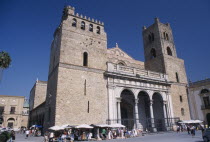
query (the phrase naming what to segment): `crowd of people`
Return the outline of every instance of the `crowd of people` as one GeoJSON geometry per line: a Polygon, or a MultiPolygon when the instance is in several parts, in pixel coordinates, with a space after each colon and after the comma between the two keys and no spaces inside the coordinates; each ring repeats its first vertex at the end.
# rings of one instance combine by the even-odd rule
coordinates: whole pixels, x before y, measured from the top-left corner
{"type": "Polygon", "coordinates": [[[177,128],[177,133],[185,131],[187,131],[189,135],[191,134],[193,138],[195,135],[196,130],[201,130],[203,134],[204,128],[204,126],[200,125],[194,125],[190,124],[189,126],[189,124],[187,125],[183,124],[185,125],[178,125],[177,128]]]}
{"type": "Polygon", "coordinates": [[[137,129],[133,129],[132,131],[128,131],[127,129],[123,128],[97,128],[93,129],[74,129],[55,131],[49,132],[47,131],[44,135],[44,141],[47,142],[61,141],[63,142],[68,141],[72,141],[76,140],[80,141],[87,140],[104,140],[119,139],[123,139],[131,137],[134,137],[142,135],[142,131],[137,129]]]}

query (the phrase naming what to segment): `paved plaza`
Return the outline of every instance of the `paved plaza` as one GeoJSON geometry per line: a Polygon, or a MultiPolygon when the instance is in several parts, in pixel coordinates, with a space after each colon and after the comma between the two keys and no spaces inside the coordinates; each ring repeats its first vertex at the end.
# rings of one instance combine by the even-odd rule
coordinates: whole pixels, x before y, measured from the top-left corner
{"type": "MultiPolygon", "coordinates": [[[[178,133],[172,132],[161,133],[155,134],[149,134],[145,136],[133,138],[126,139],[108,140],[103,142],[203,142],[202,138],[201,133],[202,132],[198,131],[196,132],[196,136],[192,138],[192,136],[187,134],[187,132],[178,133]]],[[[16,141],[14,142],[43,142],[43,137],[30,137],[27,139],[25,139],[25,135],[19,134],[16,135],[16,141]]]]}

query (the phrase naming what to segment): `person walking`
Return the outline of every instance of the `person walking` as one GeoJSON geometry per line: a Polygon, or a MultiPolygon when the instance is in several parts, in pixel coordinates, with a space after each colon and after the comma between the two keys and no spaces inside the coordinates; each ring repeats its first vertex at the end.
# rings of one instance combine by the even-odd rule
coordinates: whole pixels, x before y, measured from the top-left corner
{"type": "Polygon", "coordinates": [[[187,126],[187,130],[189,135],[190,135],[190,128],[191,127],[187,126]]]}
{"type": "Polygon", "coordinates": [[[195,128],[196,130],[195,126],[192,126],[191,128],[191,132],[193,138],[195,135],[195,128]]]}

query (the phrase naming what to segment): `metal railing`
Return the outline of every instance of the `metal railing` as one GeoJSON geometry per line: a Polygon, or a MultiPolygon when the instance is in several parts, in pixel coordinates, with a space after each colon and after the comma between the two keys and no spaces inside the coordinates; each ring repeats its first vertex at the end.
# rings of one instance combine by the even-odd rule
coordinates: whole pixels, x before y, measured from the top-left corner
{"type": "Polygon", "coordinates": [[[143,131],[148,131],[153,132],[154,128],[158,131],[167,131],[172,130],[174,125],[175,125],[176,123],[177,125],[180,120],[179,118],[164,118],[160,119],[154,118],[148,118],[144,119],[117,119],[107,120],[107,124],[119,123],[126,126],[127,129],[130,130],[135,129],[133,128],[137,128],[140,126],[138,126],[139,124],[143,126],[140,127],[143,127],[143,131]]]}

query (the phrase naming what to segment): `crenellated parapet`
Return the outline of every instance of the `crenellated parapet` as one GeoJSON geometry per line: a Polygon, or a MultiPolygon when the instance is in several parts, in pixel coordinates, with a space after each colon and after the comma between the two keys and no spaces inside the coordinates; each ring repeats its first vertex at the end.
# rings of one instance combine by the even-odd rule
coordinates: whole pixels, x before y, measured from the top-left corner
{"type": "Polygon", "coordinates": [[[105,36],[106,38],[106,33],[104,31],[104,22],[102,22],[99,20],[91,18],[81,14],[75,12],[75,8],[70,6],[66,6],[63,11],[63,14],[61,24],[63,29],[74,30],[76,32],[78,32],[86,35],[99,36],[104,38],[105,36]],[[86,32],[83,32],[84,31],[86,32]]]}

